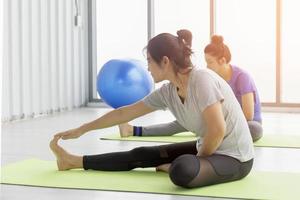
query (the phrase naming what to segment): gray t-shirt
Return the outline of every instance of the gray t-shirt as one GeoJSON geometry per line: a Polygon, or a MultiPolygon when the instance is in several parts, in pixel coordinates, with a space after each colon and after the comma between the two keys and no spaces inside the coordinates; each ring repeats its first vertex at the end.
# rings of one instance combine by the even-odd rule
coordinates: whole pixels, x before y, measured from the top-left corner
{"type": "Polygon", "coordinates": [[[230,86],[218,75],[214,72],[208,69],[200,69],[194,68],[190,74],[188,82],[186,98],[183,104],[177,93],[177,88],[171,83],[164,84],[163,86],[144,98],[143,101],[147,106],[157,110],[162,110],[169,109],[175,117],[179,124],[186,129],[194,133],[198,136],[197,149],[201,146],[203,137],[206,132],[206,129],[202,113],[207,107],[219,101],[221,102],[223,114],[224,114],[226,125],[226,130],[225,137],[215,153],[231,156],[243,162],[250,160],[254,157],[254,152],[252,140],[246,119],[236,98],[230,86]]]}

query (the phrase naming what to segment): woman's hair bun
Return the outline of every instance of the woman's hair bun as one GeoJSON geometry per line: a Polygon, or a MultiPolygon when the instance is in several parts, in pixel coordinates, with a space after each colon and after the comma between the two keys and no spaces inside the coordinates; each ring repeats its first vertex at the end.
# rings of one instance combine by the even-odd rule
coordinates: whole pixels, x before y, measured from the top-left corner
{"type": "Polygon", "coordinates": [[[223,37],[218,35],[213,35],[211,38],[211,44],[220,45],[224,44],[223,43],[223,37]]]}
{"type": "Polygon", "coordinates": [[[192,44],[192,34],[189,30],[185,29],[180,29],[182,30],[178,30],[177,33],[179,39],[184,40],[185,44],[190,46],[191,48],[192,44]]]}

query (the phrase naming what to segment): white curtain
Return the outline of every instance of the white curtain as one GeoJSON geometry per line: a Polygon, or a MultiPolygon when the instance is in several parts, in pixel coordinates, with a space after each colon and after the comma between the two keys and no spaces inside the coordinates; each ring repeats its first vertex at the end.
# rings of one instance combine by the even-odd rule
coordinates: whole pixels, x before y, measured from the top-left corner
{"type": "Polygon", "coordinates": [[[2,121],[6,121],[31,117],[43,114],[47,114],[58,111],[69,110],[86,104],[88,100],[88,35],[87,0],[78,0],[78,12],[82,19],[82,26],[78,27],[74,25],[74,17],[77,12],[75,0],[4,0],[4,39],[2,79],[2,121]]]}

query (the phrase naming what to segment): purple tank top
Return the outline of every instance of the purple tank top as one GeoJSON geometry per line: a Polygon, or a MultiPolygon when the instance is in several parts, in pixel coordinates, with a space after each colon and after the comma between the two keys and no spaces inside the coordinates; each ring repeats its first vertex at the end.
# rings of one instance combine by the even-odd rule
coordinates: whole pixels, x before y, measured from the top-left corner
{"type": "Polygon", "coordinates": [[[232,69],[232,76],[228,83],[231,87],[237,99],[241,106],[241,101],[242,95],[252,92],[253,92],[255,100],[254,109],[254,121],[262,122],[261,113],[261,108],[259,95],[257,89],[253,80],[249,74],[245,71],[242,69],[236,66],[231,65],[232,69]]]}

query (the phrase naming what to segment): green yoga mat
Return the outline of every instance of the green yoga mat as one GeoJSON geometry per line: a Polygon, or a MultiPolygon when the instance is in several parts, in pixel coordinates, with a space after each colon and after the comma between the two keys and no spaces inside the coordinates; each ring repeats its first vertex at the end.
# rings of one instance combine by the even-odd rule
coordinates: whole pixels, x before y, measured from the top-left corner
{"type": "MultiPolygon", "coordinates": [[[[196,140],[196,138],[193,133],[189,132],[183,132],[185,133],[181,133],[171,136],[148,136],[140,137],[134,136],[122,138],[118,134],[114,134],[106,136],[101,137],[100,139],[107,140],[114,140],[131,141],[135,141],[156,142],[165,142],[170,143],[183,142],[196,140]]],[[[273,134],[265,134],[261,139],[254,143],[254,146],[261,147],[273,147],[280,148],[278,147],[287,148],[300,148],[300,135],[293,135],[273,134]]]]}
{"type": "Polygon", "coordinates": [[[30,159],[6,166],[2,168],[2,176],[1,183],[44,187],[82,189],[115,191],[136,192],[151,193],[177,195],[201,196],[212,197],[251,199],[296,199],[300,197],[299,183],[300,177],[300,173],[274,172],[253,171],[244,179],[237,181],[199,188],[187,189],[175,186],[170,180],[167,174],[163,172],[155,172],[153,168],[142,169],[138,169],[126,172],[111,172],[95,171],[91,170],[87,171],[81,170],[57,171],[55,161],[45,161],[34,159],[30,159]]]}

